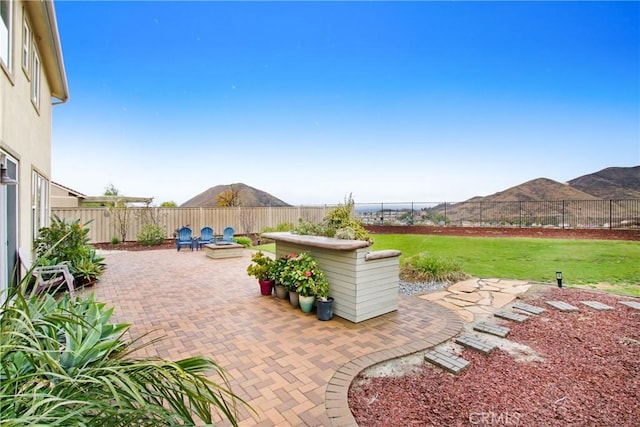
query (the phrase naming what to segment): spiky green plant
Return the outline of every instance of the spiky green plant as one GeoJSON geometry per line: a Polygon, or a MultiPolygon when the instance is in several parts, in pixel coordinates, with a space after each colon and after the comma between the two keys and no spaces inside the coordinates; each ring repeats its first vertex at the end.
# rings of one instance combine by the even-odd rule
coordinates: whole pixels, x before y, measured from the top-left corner
{"type": "Polygon", "coordinates": [[[123,338],[131,325],[120,323],[111,323],[112,309],[95,300],[93,295],[71,299],[66,295],[57,300],[49,294],[27,294],[25,283],[12,288],[1,306],[0,319],[0,411],[3,426],[39,425],[44,426],[154,426],[212,424],[215,412],[236,426],[238,405],[254,410],[231,390],[224,369],[212,359],[199,356],[173,361],[156,358],[138,358],[132,354],[152,341],[142,345],[139,339],[131,341],[123,338]]]}

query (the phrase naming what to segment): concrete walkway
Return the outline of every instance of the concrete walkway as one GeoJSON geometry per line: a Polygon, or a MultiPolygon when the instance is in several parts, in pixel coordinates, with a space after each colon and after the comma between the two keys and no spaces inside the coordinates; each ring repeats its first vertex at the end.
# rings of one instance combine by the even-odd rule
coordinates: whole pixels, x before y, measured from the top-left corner
{"type": "MultiPolygon", "coordinates": [[[[261,296],[257,281],[245,273],[252,253],[246,250],[242,257],[225,259],[208,259],[202,251],[151,250],[139,252],[120,252],[106,255],[107,269],[101,281],[92,288],[81,290],[80,294],[95,292],[97,299],[115,307],[114,321],[132,323],[131,334],[134,338],[149,332],[149,338],[163,337],[160,341],[142,350],[141,355],[177,359],[197,355],[210,356],[227,370],[233,391],[252,405],[259,415],[255,418],[245,410],[240,413],[240,425],[247,426],[356,426],[347,404],[347,392],[352,379],[364,369],[377,363],[430,348],[457,335],[464,325],[462,319],[446,307],[450,300],[460,299],[450,295],[433,302],[415,297],[401,297],[398,311],[356,324],[336,317],[327,322],[318,321],[314,314],[305,314],[275,296],[261,296]]],[[[453,303],[454,307],[470,308],[453,303]]]]}

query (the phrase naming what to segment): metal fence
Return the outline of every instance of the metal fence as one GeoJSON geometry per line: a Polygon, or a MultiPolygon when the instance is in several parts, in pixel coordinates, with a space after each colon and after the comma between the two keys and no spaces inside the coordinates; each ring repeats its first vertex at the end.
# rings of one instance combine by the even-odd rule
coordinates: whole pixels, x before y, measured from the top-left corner
{"type": "Polygon", "coordinates": [[[355,205],[355,216],[367,225],[413,225],[487,227],[542,227],[616,229],[623,228],[640,228],[640,199],[630,199],[626,200],[564,200],[542,201],[498,201],[494,202],[472,201],[454,203],[442,202],[369,203],[355,205]]]}
{"type": "MultiPolygon", "coordinates": [[[[355,204],[355,217],[366,225],[412,225],[490,227],[550,227],[561,228],[640,229],[640,199],[625,200],[586,200],[524,201],[439,203],[435,202],[375,203],[355,204]]],[[[52,208],[52,215],[72,221],[78,219],[83,223],[91,222],[89,238],[94,243],[110,241],[121,234],[118,224],[126,223],[126,241],[135,241],[143,224],[153,222],[166,229],[167,237],[172,237],[174,232],[182,226],[190,226],[196,235],[203,226],[211,226],[218,235],[227,226],[233,227],[238,234],[248,235],[262,232],[267,227],[274,228],[286,222],[296,225],[299,219],[319,223],[335,205],[318,206],[242,208],[185,208],[129,207],[123,210],[104,208],[52,208]]]]}

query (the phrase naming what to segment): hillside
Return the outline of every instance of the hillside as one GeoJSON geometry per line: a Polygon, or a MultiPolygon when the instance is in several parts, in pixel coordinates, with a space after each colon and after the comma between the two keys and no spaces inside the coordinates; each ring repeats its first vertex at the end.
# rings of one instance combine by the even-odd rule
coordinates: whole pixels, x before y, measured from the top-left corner
{"type": "Polygon", "coordinates": [[[495,201],[528,201],[551,200],[589,200],[596,199],[597,197],[564,184],[545,178],[538,178],[510,188],[492,195],[476,199],[474,201],[492,202],[495,201]]]}
{"type": "Polygon", "coordinates": [[[571,187],[592,195],[600,199],[640,199],[640,165],[633,167],[613,167],[607,168],[595,173],[582,176],[569,181],[568,183],[571,187]]]}
{"type": "Polygon", "coordinates": [[[216,198],[219,194],[229,190],[235,191],[238,194],[239,206],[252,207],[286,207],[290,205],[279,199],[265,192],[242,183],[236,183],[225,185],[219,185],[212,187],[197,195],[185,202],[179,207],[218,207],[216,198]]]}

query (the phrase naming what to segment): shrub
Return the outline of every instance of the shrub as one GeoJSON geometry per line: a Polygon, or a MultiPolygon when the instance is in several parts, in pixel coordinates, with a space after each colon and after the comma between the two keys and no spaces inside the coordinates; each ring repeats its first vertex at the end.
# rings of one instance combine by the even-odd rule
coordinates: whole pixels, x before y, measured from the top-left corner
{"type": "Polygon", "coordinates": [[[244,246],[245,247],[250,247],[252,246],[252,242],[250,238],[245,236],[237,236],[239,237],[234,237],[235,242],[244,246]]]}
{"type": "Polygon", "coordinates": [[[462,271],[461,266],[456,262],[449,259],[437,257],[424,252],[406,259],[401,263],[400,270],[400,278],[405,281],[414,282],[425,282],[432,281],[453,283],[468,278],[468,275],[462,271]]]}
{"type": "Polygon", "coordinates": [[[120,239],[117,237],[115,236],[111,238],[110,243],[114,245],[118,244],[120,243],[120,239]]]}
{"type": "Polygon", "coordinates": [[[350,194],[345,200],[344,204],[339,204],[328,212],[323,220],[322,224],[316,224],[299,218],[299,223],[295,230],[295,232],[301,235],[313,235],[331,237],[350,240],[363,240],[371,242],[367,231],[359,220],[352,217],[355,203],[350,194]]]}
{"type": "Polygon", "coordinates": [[[153,224],[144,224],[140,230],[137,236],[137,241],[141,244],[147,246],[153,246],[162,244],[165,240],[166,234],[165,230],[161,227],[153,224]]]}
{"type": "Polygon", "coordinates": [[[283,222],[276,225],[278,226],[275,227],[264,227],[261,232],[261,233],[272,232],[282,232],[293,231],[295,228],[294,224],[293,224],[289,222],[283,222]]]}
{"type": "Polygon", "coordinates": [[[79,219],[69,222],[54,215],[50,226],[41,228],[38,237],[34,242],[34,246],[39,265],[52,265],[62,263],[68,263],[70,272],[80,286],[93,281],[103,274],[105,266],[103,257],[97,255],[92,246],[88,244],[89,228],[81,224],[79,219]]]}

